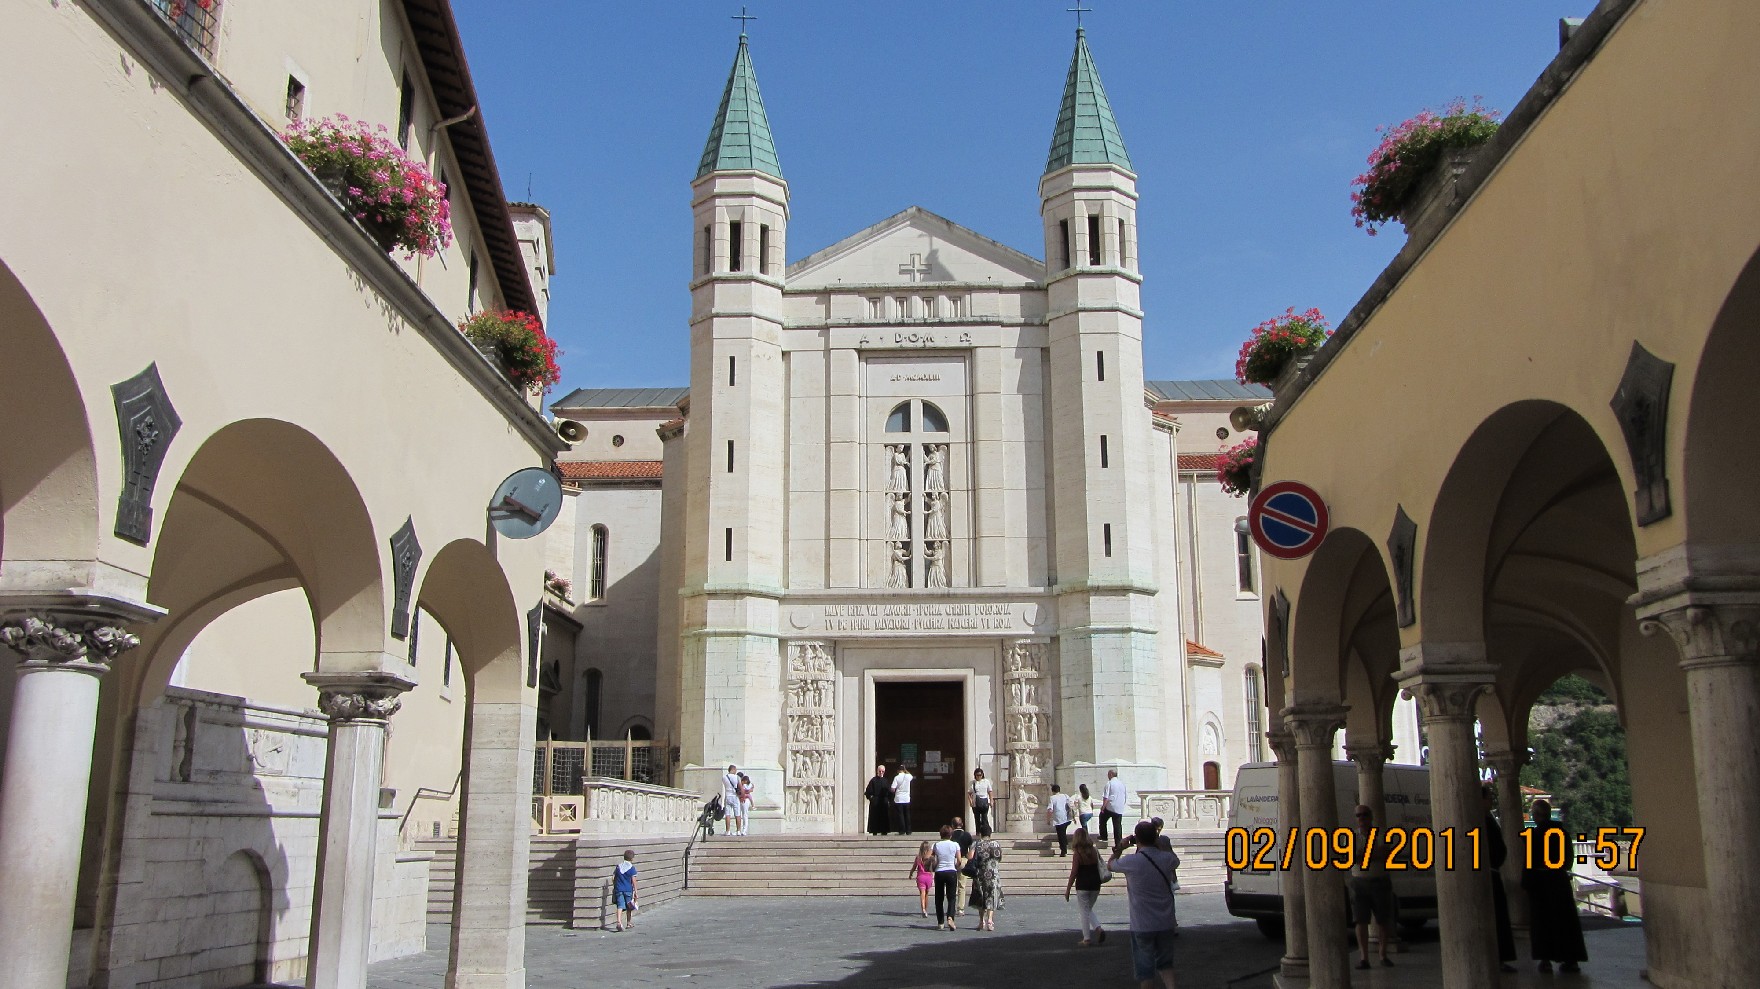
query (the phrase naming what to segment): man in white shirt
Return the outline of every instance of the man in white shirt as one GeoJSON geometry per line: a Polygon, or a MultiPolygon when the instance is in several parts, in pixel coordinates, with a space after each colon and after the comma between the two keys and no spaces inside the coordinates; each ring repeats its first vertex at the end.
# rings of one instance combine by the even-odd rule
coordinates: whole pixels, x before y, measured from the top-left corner
{"type": "Polygon", "coordinates": [[[731,836],[741,826],[743,809],[740,794],[740,782],[736,765],[730,764],[722,780],[721,800],[725,812],[726,834],[731,836]]]}
{"type": "Polygon", "coordinates": [[[1068,830],[1073,818],[1071,804],[1069,796],[1061,792],[1058,784],[1053,783],[1050,788],[1051,796],[1048,805],[1048,813],[1049,823],[1055,828],[1061,856],[1067,856],[1069,843],[1068,830]]]}
{"type": "Polygon", "coordinates": [[[910,810],[912,775],[906,765],[901,765],[891,784],[894,805],[898,819],[898,832],[908,835],[912,833],[910,810]]]}
{"type": "Polygon", "coordinates": [[[1175,989],[1173,955],[1177,924],[1175,917],[1173,881],[1179,862],[1177,854],[1159,849],[1153,822],[1141,820],[1128,843],[1136,849],[1129,855],[1125,854],[1126,845],[1122,843],[1113,850],[1109,865],[1111,870],[1126,876],[1133,966],[1140,989],[1154,989],[1157,979],[1165,989],[1175,989]]]}
{"type": "Polygon", "coordinates": [[[1098,833],[1103,842],[1109,819],[1112,822],[1115,846],[1123,842],[1122,819],[1128,803],[1128,793],[1124,782],[1118,778],[1117,770],[1108,770],[1108,783],[1104,786],[1098,833]]]}

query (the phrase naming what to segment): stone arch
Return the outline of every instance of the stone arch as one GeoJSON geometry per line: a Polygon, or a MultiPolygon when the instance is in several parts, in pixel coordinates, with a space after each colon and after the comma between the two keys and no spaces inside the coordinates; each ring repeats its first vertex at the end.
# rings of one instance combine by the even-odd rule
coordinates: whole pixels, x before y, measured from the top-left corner
{"type": "MultiPolygon", "coordinates": [[[[1354,528],[1340,527],[1330,532],[1308,563],[1292,619],[1290,634],[1291,664],[1291,687],[1284,703],[1339,702],[1345,698],[1347,657],[1354,639],[1364,634],[1364,623],[1378,621],[1382,612],[1392,613],[1387,569],[1381,550],[1366,534],[1354,528]]],[[[1385,637],[1372,636],[1378,643],[1385,637]]]]}
{"type": "Polygon", "coordinates": [[[267,864],[257,851],[246,847],[208,865],[204,879],[213,914],[203,922],[208,935],[203,950],[193,959],[192,974],[201,975],[207,984],[241,985],[246,984],[268,984],[274,979],[271,971],[277,887],[267,864]]]}
{"type": "Polygon", "coordinates": [[[6,369],[6,387],[0,390],[0,544],[7,565],[0,581],[9,586],[80,586],[89,582],[91,574],[75,571],[83,560],[87,567],[97,557],[101,516],[92,430],[82,394],[68,360],[41,310],[9,267],[0,260],[0,365],[6,369]]]}
{"type": "Polygon", "coordinates": [[[1760,524],[1751,508],[1760,485],[1760,452],[1753,438],[1760,432],[1760,418],[1752,399],[1753,382],[1760,379],[1760,349],[1753,345],[1760,328],[1760,253],[1755,252],[1736,279],[1718,313],[1689,383],[1677,372],[1673,387],[1689,386],[1683,448],[1671,460],[1678,478],[1674,511],[1684,512],[1687,541],[1694,546],[1744,546],[1750,554],[1760,547],[1760,524]]]}
{"type": "Polygon", "coordinates": [[[527,673],[523,657],[525,634],[522,617],[502,567],[488,548],[476,540],[458,539],[443,546],[434,556],[421,581],[417,602],[444,628],[451,641],[473,701],[525,700],[527,673]]]}

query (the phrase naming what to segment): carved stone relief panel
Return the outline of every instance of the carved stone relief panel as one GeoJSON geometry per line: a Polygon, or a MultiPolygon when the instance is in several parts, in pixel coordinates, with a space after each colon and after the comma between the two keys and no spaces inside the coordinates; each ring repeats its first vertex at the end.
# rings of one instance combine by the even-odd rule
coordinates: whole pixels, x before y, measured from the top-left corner
{"type": "Polygon", "coordinates": [[[830,642],[802,639],[787,644],[786,725],[785,737],[787,750],[784,811],[789,818],[828,817],[836,813],[835,788],[837,737],[835,706],[836,669],[830,642]]]}
{"type": "Polygon", "coordinates": [[[1016,830],[1030,828],[1040,807],[1048,800],[1048,789],[1053,763],[1050,714],[1044,707],[1046,642],[1036,640],[1013,640],[1004,643],[1004,748],[1010,759],[1011,773],[1009,783],[1010,801],[1008,820],[1016,830]]]}

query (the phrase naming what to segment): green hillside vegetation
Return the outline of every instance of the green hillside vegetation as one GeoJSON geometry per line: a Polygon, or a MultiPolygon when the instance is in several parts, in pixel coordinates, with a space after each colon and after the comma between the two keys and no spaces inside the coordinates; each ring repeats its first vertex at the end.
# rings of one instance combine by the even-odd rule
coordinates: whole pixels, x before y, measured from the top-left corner
{"type": "Polygon", "coordinates": [[[1533,760],[1521,770],[1522,783],[1550,791],[1568,816],[1565,823],[1570,830],[1590,832],[1602,827],[1626,827],[1633,823],[1625,734],[1611,701],[1601,690],[1580,676],[1565,676],[1540,695],[1530,716],[1530,743],[1534,751],[1533,760]]]}

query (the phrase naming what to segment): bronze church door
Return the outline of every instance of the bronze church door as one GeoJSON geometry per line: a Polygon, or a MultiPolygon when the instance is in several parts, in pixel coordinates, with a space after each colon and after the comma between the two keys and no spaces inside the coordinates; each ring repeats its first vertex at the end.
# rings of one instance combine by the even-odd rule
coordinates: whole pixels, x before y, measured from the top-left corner
{"type": "Polygon", "coordinates": [[[965,779],[970,771],[963,760],[965,735],[964,688],[961,682],[879,682],[874,685],[876,762],[886,764],[890,780],[901,764],[909,767],[913,776],[911,810],[913,830],[921,835],[936,831],[954,816],[968,817],[964,801],[965,779]]]}

